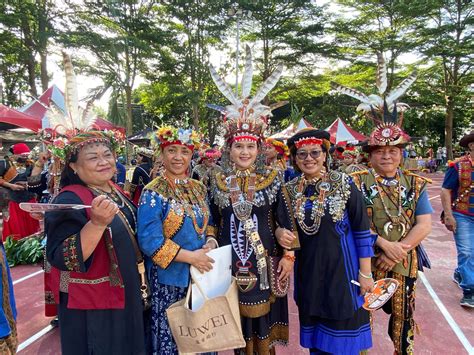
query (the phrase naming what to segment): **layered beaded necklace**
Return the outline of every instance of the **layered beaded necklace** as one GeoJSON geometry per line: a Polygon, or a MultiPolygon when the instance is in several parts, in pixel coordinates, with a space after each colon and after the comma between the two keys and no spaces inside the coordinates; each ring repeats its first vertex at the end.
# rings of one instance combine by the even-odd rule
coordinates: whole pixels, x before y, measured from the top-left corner
{"type": "MultiPolygon", "coordinates": [[[[265,257],[265,249],[259,235],[257,226],[251,217],[254,201],[256,186],[257,175],[254,171],[254,165],[250,168],[245,170],[237,170],[234,175],[229,176],[228,181],[231,201],[234,214],[240,222],[245,232],[246,237],[250,243],[254,251],[257,262],[257,269],[260,276],[260,289],[264,290],[269,288],[269,284],[267,268],[268,268],[265,257]],[[242,190],[237,179],[241,177],[242,186],[242,190]]],[[[237,279],[237,284],[242,292],[249,292],[253,287],[248,284],[248,280],[256,280],[254,275],[250,272],[244,260],[239,256],[241,262],[238,266],[237,279]]]]}
{"type": "Polygon", "coordinates": [[[198,193],[195,189],[195,185],[188,179],[173,179],[168,177],[165,172],[163,175],[174,193],[176,198],[176,202],[182,205],[185,212],[191,219],[195,230],[201,239],[207,227],[210,213],[205,197],[198,193]],[[203,221],[201,226],[197,221],[198,215],[202,216],[203,221]]]}
{"type": "Polygon", "coordinates": [[[399,172],[397,171],[394,179],[388,180],[383,178],[372,168],[372,172],[374,176],[375,184],[381,202],[385,213],[389,220],[384,226],[384,231],[387,236],[393,229],[396,225],[400,230],[403,237],[407,230],[405,222],[402,218],[402,197],[401,184],[399,180],[399,172]],[[397,215],[391,215],[387,206],[385,200],[383,196],[383,189],[378,180],[382,180],[381,183],[389,187],[397,186],[398,201],[397,206],[397,215]]]}
{"type": "Polygon", "coordinates": [[[315,192],[317,191],[316,186],[319,179],[315,179],[307,180],[304,175],[301,177],[297,188],[296,199],[294,206],[296,219],[303,232],[308,235],[314,235],[319,231],[321,220],[324,215],[324,201],[326,194],[330,188],[330,184],[326,181],[328,176],[324,173],[321,177],[321,181],[319,185],[319,195],[314,194],[310,196],[305,196],[304,192],[309,185],[315,185],[315,192]],[[313,202],[310,215],[310,219],[313,223],[309,225],[305,223],[306,212],[305,207],[308,200],[313,202]]]}

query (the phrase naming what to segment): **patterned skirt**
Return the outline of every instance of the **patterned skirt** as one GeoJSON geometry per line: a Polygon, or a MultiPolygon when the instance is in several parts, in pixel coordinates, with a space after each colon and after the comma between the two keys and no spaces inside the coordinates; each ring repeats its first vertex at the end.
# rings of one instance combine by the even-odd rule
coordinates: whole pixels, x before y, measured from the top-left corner
{"type": "Polygon", "coordinates": [[[152,300],[151,315],[151,332],[150,337],[152,353],[155,355],[165,355],[178,354],[178,350],[170,329],[166,312],[170,305],[184,298],[186,295],[187,288],[180,287],[161,284],[158,281],[157,270],[155,266],[152,268],[151,279],[152,300]]]}
{"type": "Polygon", "coordinates": [[[246,342],[246,348],[239,353],[266,355],[275,353],[274,349],[275,345],[288,345],[289,336],[288,317],[288,305],[287,296],[274,299],[270,306],[270,312],[257,318],[250,318],[241,316],[242,328],[243,335],[246,342]]]}

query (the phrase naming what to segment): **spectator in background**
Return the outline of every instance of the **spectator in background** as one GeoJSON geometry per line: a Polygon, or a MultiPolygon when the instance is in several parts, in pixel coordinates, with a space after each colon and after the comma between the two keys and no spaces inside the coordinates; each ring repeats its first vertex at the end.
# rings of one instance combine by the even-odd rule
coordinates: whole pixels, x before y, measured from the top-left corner
{"type": "Polygon", "coordinates": [[[442,147],[438,147],[436,154],[436,163],[437,169],[439,168],[442,163],[442,147]]]}
{"type": "Polygon", "coordinates": [[[116,162],[116,166],[117,170],[115,178],[116,182],[117,185],[122,189],[124,188],[126,179],[126,167],[122,164],[123,158],[121,157],[119,157],[116,162]]]}
{"type": "Polygon", "coordinates": [[[441,198],[444,211],[444,223],[447,229],[453,232],[457,250],[458,266],[454,272],[453,279],[463,290],[463,297],[461,298],[460,305],[466,307],[474,308],[474,186],[474,170],[473,166],[474,156],[474,130],[471,133],[464,136],[460,141],[460,146],[468,149],[468,154],[463,157],[449,167],[446,173],[442,187],[441,198]]]}

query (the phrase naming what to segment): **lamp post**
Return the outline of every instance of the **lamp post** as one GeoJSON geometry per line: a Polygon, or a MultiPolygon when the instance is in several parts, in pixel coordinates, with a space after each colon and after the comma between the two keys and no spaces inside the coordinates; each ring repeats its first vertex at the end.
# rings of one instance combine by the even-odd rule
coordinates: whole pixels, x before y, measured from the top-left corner
{"type": "Polygon", "coordinates": [[[239,7],[238,4],[233,4],[228,10],[227,14],[231,17],[236,17],[236,66],[235,73],[236,71],[235,86],[235,90],[237,98],[238,96],[238,77],[239,57],[240,35],[240,30],[241,18],[246,17],[251,17],[251,10],[244,10],[239,7]]]}

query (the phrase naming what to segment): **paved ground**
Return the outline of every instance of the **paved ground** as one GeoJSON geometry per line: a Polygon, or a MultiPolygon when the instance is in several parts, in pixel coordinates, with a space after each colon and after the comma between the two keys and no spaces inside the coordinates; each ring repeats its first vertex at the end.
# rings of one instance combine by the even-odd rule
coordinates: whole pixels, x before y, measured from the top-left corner
{"type": "MultiPolygon", "coordinates": [[[[451,280],[452,272],[456,264],[456,257],[455,246],[451,235],[438,220],[441,209],[439,195],[442,175],[431,175],[434,181],[429,190],[431,201],[435,210],[433,217],[433,231],[424,243],[432,262],[432,269],[420,275],[420,280],[417,287],[416,312],[415,317],[421,333],[415,337],[415,354],[454,354],[458,355],[467,354],[474,354],[474,327],[473,323],[474,310],[469,310],[459,306],[461,291],[451,280]]],[[[12,269],[12,274],[15,281],[15,293],[18,309],[18,328],[19,340],[21,344],[19,353],[23,355],[31,354],[60,354],[58,329],[49,330],[49,324],[50,318],[44,318],[43,289],[43,276],[39,266],[20,266],[12,269]]],[[[374,313],[374,347],[370,350],[370,354],[393,354],[393,349],[386,332],[388,317],[380,310],[374,313]]],[[[291,333],[290,346],[286,348],[278,348],[277,353],[282,354],[302,354],[307,352],[299,346],[297,307],[290,299],[290,325],[291,333]]]]}

